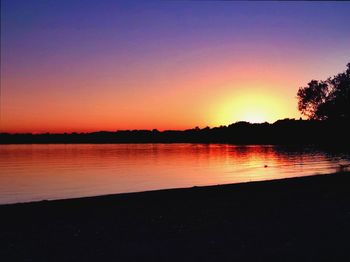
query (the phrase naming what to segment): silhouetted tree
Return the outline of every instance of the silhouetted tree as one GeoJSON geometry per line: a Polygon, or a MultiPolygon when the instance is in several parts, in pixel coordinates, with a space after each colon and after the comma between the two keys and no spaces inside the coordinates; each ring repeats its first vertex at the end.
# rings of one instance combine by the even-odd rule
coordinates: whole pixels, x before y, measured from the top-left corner
{"type": "Polygon", "coordinates": [[[346,71],[324,81],[311,80],[306,87],[300,87],[297,94],[298,100],[298,108],[302,114],[306,116],[310,119],[320,120],[333,119],[350,119],[350,62],[347,66],[346,71]]]}

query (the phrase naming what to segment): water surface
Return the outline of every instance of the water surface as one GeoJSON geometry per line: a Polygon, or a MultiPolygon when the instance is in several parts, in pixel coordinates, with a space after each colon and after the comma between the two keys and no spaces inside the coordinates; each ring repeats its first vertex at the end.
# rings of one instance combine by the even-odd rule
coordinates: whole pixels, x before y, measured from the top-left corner
{"type": "Polygon", "coordinates": [[[0,204],[9,203],[24,202],[48,199],[57,199],[70,198],[127,192],[133,192],[158,189],[199,186],[254,181],[328,173],[336,171],[340,164],[350,164],[349,154],[339,153],[331,153],[310,148],[299,148],[275,146],[240,146],[221,144],[77,144],[51,144],[39,145],[0,145],[0,204]]]}

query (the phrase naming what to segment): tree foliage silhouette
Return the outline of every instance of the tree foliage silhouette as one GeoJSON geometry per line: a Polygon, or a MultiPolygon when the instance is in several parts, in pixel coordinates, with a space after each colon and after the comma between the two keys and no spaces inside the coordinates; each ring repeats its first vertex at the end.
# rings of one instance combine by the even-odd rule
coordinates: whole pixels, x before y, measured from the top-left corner
{"type": "Polygon", "coordinates": [[[298,101],[298,108],[301,113],[310,119],[319,120],[342,120],[350,118],[350,63],[349,63],[345,72],[339,74],[324,81],[320,81],[314,80],[310,81],[306,87],[300,87],[297,93],[298,101]]]}

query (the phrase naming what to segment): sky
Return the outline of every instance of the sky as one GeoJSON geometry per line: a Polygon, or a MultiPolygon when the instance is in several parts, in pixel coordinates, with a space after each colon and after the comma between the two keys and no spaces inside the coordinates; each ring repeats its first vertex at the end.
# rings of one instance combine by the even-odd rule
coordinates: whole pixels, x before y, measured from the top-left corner
{"type": "Polygon", "coordinates": [[[350,60],[350,2],[287,2],[173,1],[84,1],[48,0],[34,1],[1,0],[1,67],[0,132],[85,132],[102,130],[143,129],[184,129],[198,127],[227,125],[237,121],[272,122],[284,118],[299,118],[296,95],[298,88],[306,85],[311,79],[325,79],[345,70],[346,65],[350,60]]]}

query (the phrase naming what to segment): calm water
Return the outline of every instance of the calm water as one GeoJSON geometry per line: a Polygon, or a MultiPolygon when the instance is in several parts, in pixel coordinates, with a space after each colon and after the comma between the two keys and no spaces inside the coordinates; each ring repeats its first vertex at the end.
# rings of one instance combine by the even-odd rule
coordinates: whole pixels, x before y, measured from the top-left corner
{"type": "Polygon", "coordinates": [[[53,145],[0,145],[0,203],[12,203],[48,199],[56,199],[126,192],[133,192],[146,190],[232,183],[310,175],[318,173],[328,173],[336,171],[340,164],[350,164],[350,154],[332,154],[307,148],[302,150],[298,150],[291,148],[268,146],[250,146],[187,144],[107,144],[53,145]]]}

